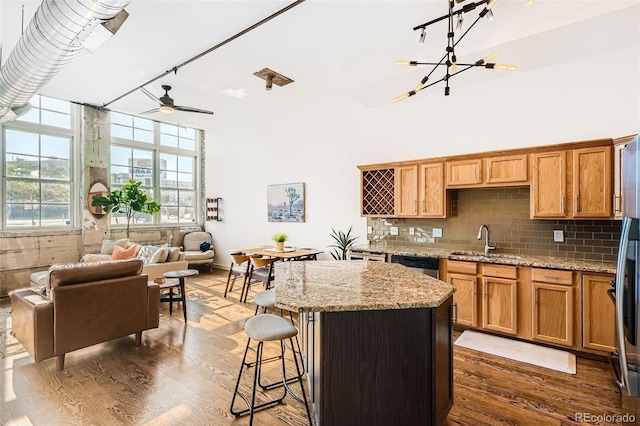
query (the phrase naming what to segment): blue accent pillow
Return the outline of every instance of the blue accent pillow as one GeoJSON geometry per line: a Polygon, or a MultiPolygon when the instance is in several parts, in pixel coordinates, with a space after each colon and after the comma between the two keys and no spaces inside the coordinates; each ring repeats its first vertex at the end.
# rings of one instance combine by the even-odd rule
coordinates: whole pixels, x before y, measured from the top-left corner
{"type": "Polygon", "coordinates": [[[200,250],[203,252],[205,252],[211,248],[211,244],[210,243],[206,241],[202,241],[200,244],[200,250]]]}

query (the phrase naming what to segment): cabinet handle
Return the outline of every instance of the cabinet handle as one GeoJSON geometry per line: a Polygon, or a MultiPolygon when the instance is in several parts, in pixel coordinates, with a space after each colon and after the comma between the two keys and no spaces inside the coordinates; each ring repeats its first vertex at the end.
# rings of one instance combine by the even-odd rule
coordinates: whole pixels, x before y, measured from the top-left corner
{"type": "Polygon", "coordinates": [[[534,306],[538,305],[537,304],[537,290],[539,289],[535,288],[534,289],[534,306]]]}
{"type": "Polygon", "coordinates": [[[414,213],[417,213],[417,200],[414,200],[414,213]]]}
{"type": "Polygon", "coordinates": [[[477,167],[477,182],[481,182],[481,178],[480,176],[481,172],[479,167],[477,167]]]}
{"type": "Polygon", "coordinates": [[[422,212],[424,213],[426,211],[426,207],[425,200],[422,200],[422,212]]]}
{"type": "Polygon", "coordinates": [[[452,319],[453,322],[456,323],[458,322],[458,307],[457,303],[453,303],[452,306],[452,312],[455,312],[452,319]]]}
{"type": "Polygon", "coordinates": [[[576,202],[575,209],[576,213],[580,212],[579,199],[579,197],[575,197],[575,204],[576,202]]]}
{"type": "Polygon", "coordinates": [[[561,213],[563,214],[565,213],[565,209],[564,204],[565,198],[563,195],[561,198],[561,213]]]}
{"type": "Polygon", "coordinates": [[[557,276],[543,275],[544,278],[553,279],[558,280],[556,279],[560,279],[561,278],[557,276]]]}
{"type": "Polygon", "coordinates": [[[472,281],[472,296],[473,298],[476,294],[476,281],[474,281],[476,280],[472,281]]]}
{"type": "Polygon", "coordinates": [[[487,294],[486,283],[485,281],[483,284],[483,297],[486,297],[487,294]]]}
{"type": "Polygon", "coordinates": [[[488,181],[491,177],[491,170],[490,166],[487,166],[487,179],[488,181]]]}

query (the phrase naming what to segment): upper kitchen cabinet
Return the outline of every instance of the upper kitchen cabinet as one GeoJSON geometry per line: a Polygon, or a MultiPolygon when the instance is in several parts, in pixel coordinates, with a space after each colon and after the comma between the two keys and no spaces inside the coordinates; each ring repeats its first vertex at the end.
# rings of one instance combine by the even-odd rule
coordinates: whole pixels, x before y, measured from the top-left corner
{"type": "Polygon", "coordinates": [[[532,159],[533,164],[532,171],[532,178],[530,204],[531,218],[561,218],[566,217],[566,152],[562,151],[537,154],[533,154],[532,159]]]}
{"type": "Polygon", "coordinates": [[[408,166],[402,166],[397,168],[398,179],[397,184],[396,191],[398,211],[398,216],[418,216],[418,165],[410,165],[408,166]]]}
{"type": "Polygon", "coordinates": [[[615,218],[619,219],[623,217],[623,199],[622,190],[623,186],[622,167],[622,153],[626,145],[637,135],[631,135],[619,138],[613,140],[614,148],[614,181],[613,204],[613,211],[615,218]]]}
{"type": "Polygon", "coordinates": [[[547,152],[532,155],[531,218],[612,218],[612,181],[613,175],[612,152],[612,145],[607,145],[563,151],[547,152]]]}
{"type": "Polygon", "coordinates": [[[409,165],[397,167],[396,195],[397,205],[397,216],[402,217],[445,218],[447,213],[446,196],[446,191],[444,185],[444,163],[440,162],[433,163],[425,163],[418,165],[409,165]]]}
{"type": "Polygon", "coordinates": [[[447,169],[446,179],[447,187],[455,187],[480,185],[482,182],[482,159],[474,159],[470,160],[447,161],[446,165],[447,169]]]}
{"type": "Polygon", "coordinates": [[[612,214],[612,179],[613,175],[612,152],[612,146],[597,147],[573,150],[573,218],[610,218],[612,214]]]}
{"type": "Polygon", "coordinates": [[[444,182],[445,174],[443,161],[434,163],[420,164],[420,182],[419,187],[420,201],[419,212],[420,217],[443,218],[447,217],[448,207],[448,201],[444,182]]]}
{"type": "Polygon", "coordinates": [[[528,173],[528,154],[519,154],[521,155],[500,156],[463,160],[447,161],[447,188],[468,187],[516,186],[529,184],[528,173]]]}
{"type": "Polygon", "coordinates": [[[374,168],[361,167],[361,216],[390,217],[396,215],[395,200],[395,191],[396,167],[374,168]]]}

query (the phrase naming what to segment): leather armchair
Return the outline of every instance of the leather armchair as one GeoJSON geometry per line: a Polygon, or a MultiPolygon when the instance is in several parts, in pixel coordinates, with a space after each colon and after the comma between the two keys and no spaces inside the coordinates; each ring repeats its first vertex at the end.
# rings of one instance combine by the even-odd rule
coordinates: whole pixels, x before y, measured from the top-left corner
{"type": "Polygon", "coordinates": [[[148,282],[147,275],[141,275],[143,263],[138,259],[131,260],[57,265],[51,266],[45,296],[30,289],[22,289],[11,292],[13,334],[36,363],[55,356],[58,372],[64,369],[65,353],[132,334],[136,336],[136,345],[140,345],[143,330],[159,327],[159,285],[148,282]]]}

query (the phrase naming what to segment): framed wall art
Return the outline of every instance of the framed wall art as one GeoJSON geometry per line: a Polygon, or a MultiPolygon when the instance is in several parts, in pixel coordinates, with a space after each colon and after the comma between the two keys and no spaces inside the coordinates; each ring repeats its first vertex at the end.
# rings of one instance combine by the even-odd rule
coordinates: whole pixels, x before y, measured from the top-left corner
{"type": "Polygon", "coordinates": [[[268,222],[304,222],[305,218],[304,199],[304,183],[292,183],[288,184],[267,185],[267,200],[268,222]]]}

